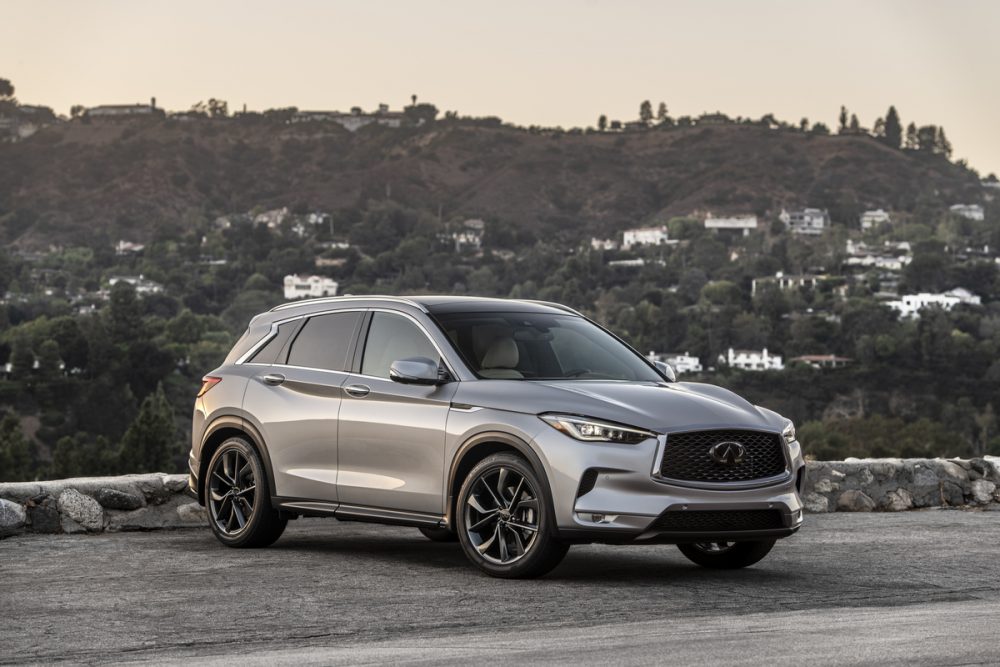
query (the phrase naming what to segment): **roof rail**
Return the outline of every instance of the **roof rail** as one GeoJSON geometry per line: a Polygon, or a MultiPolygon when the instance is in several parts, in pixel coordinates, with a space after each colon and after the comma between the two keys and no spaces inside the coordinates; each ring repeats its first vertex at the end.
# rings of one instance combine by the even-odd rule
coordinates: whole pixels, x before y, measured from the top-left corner
{"type": "Polygon", "coordinates": [[[584,317],[580,312],[563,304],[548,301],[525,299],[526,302],[552,307],[579,316],[584,317]]]}
{"type": "Polygon", "coordinates": [[[344,295],[345,296],[326,297],[311,299],[306,299],[288,302],[272,308],[269,312],[284,310],[300,306],[315,304],[332,303],[365,300],[374,300],[391,301],[408,305],[415,307],[424,312],[428,312],[424,306],[412,300],[400,297],[381,295],[368,295],[364,296],[344,295]]]}

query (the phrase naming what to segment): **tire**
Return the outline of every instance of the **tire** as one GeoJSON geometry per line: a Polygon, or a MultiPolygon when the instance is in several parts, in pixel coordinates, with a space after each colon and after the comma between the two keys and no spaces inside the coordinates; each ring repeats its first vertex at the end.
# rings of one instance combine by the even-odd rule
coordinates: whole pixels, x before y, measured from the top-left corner
{"type": "Polygon", "coordinates": [[[255,449],[242,437],[233,437],[224,441],[214,453],[208,465],[204,492],[210,527],[218,540],[226,546],[237,548],[249,548],[264,547],[273,543],[282,535],[287,523],[271,505],[268,481],[265,469],[255,449]]]}
{"type": "Polygon", "coordinates": [[[458,541],[458,538],[456,534],[447,528],[430,528],[420,527],[419,530],[423,535],[433,542],[446,543],[452,543],[458,541]]]}
{"type": "Polygon", "coordinates": [[[486,574],[501,578],[532,578],[546,574],[561,562],[568,550],[568,545],[558,540],[554,533],[555,524],[549,490],[525,460],[509,453],[498,453],[483,460],[470,471],[462,485],[456,505],[455,524],[459,541],[468,559],[486,574]]]}
{"type": "Polygon", "coordinates": [[[761,541],[678,544],[678,549],[691,561],[703,567],[714,569],[737,569],[747,567],[756,563],[765,557],[771,550],[777,540],[765,540],[761,541]]]}

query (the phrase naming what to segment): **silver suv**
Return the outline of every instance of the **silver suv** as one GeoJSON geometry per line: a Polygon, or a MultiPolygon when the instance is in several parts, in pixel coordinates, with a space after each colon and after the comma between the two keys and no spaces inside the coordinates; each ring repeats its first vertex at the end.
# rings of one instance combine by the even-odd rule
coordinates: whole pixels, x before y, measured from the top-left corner
{"type": "Polygon", "coordinates": [[[256,548],[275,542],[291,518],[311,516],[415,526],[433,541],[457,540],[470,560],[488,574],[501,577],[537,577],[558,565],[572,543],[675,544],[694,563],[713,568],[742,568],[763,559],[777,539],[795,533],[802,521],[801,489],[804,463],[792,422],[721,387],[676,381],[669,366],[651,363],[615,335],[567,307],[542,302],[438,296],[401,298],[370,296],[293,301],[255,317],[222,365],[205,378],[194,407],[189,490],[207,507],[211,528],[223,545],[256,548]]]}

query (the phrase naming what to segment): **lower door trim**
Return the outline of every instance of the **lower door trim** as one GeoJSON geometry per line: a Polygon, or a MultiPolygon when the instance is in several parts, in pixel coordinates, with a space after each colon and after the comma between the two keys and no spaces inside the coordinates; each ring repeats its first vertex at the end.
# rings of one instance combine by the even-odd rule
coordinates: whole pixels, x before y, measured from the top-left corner
{"type": "Polygon", "coordinates": [[[286,498],[275,498],[272,503],[280,510],[297,513],[306,516],[333,516],[341,520],[355,521],[410,526],[438,527],[446,525],[446,517],[439,515],[335,503],[286,498]]]}

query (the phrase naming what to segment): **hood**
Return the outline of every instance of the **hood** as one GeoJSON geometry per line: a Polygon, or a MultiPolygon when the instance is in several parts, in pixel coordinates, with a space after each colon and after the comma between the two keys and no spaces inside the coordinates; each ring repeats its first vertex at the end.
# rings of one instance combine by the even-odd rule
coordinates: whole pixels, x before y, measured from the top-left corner
{"type": "Polygon", "coordinates": [[[641,383],[606,381],[543,381],[477,380],[462,383],[454,398],[456,402],[496,409],[536,414],[547,412],[558,412],[598,418],[660,432],[671,432],[721,427],[781,431],[786,422],[774,412],[756,407],[729,390],[713,385],[698,383],[641,383]]]}

